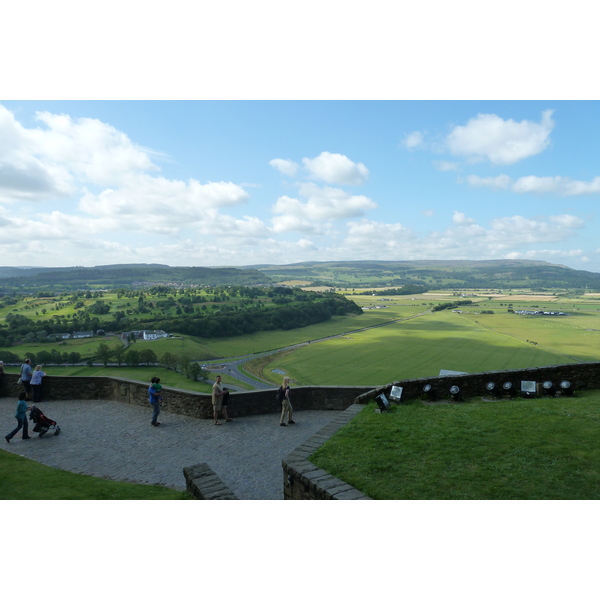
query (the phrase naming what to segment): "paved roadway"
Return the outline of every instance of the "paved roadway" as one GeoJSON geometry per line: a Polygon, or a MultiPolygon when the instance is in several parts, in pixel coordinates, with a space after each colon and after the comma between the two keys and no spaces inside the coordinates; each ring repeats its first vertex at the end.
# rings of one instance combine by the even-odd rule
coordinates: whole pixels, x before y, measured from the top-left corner
{"type": "Polygon", "coordinates": [[[215,427],[211,421],[163,412],[159,419],[162,425],[155,427],[150,426],[151,412],[149,408],[110,401],[92,400],[44,401],[38,407],[61,427],[61,434],[55,437],[51,431],[42,438],[36,434],[29,440],[21,440],[21,431],[7,444],[3,437],[15,427],[16,398],[0,398],[0,441],[2,448],[50,466],[78,473],[125,481],[163,485],[182,490],[186,488],[182,467],[207,462],[239,499],[283,499],[283,483],[282,458],[331,421],[339,411],[298,411],[294,413],[296,425],[279,427],[277,414],[244,417],[215,427]]]}

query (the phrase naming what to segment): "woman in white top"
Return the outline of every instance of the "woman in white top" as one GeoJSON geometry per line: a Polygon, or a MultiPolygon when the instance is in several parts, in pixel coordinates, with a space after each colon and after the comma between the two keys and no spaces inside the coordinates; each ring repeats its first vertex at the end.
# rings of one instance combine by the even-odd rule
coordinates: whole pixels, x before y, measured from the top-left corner
{"type": "Polygon", "coordinates": [[[42,379],[46,374],[45,372],[41,371],[42,365],[37,365],[33,371],[30,383],[33,395],[33,399],[34,403],[41,401],[41,393],[42,379]]]}

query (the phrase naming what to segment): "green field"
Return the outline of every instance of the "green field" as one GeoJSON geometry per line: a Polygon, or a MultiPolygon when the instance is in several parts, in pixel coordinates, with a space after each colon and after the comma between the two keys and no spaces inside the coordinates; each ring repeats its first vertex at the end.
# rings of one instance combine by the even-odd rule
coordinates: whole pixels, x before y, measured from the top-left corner
{"type": "Polygon", "coordinates": [[[580,499],[597,500],[600,496],[600,447],[597,439],[600,420],[600,391],[595,390],[574,398],[546,398],[483,403],[477,398],[464,403],[430,406],[417,401],[392,407],[389,413],[375,413],[375,403],[368,404],[362,412],[311,456],[310,460],[319,467],[340,478],[375,499],[470,499],[474,500],[495,499],[580,499]]]}
{"type": "Polygon", "coordinates": [[[427,309],[429,307],[397,304],[385,310],[369,311],[359,316],[334,317],[322,323],[296,329],[259,332],[238,337],[206,340],[197,339],[197,342],[217,357],[226,357],[241,356],[280,348],[317,339],[383,323],[396,319],[408,317],[427,309]]]}
{"type": "MultiPolygon", "coordinates": [[[[276,357],[263,372],[263,376],[277,383],[281,376],[271,373],[272,368],[282,370],[292,378],[296,385],[380,385],[397,380],[438,375],[441,369],[469,372],[481,372],[491,370],[507,370],[575,362],[582,360],[593,360],[593,346],[582,348],[576,357],[562,352],[564,346],[562,338],[556,338],[554,346],[541,347],[532,345],[518,335],[531,335],[515,324],[510,335],[490,327],[505,322],[517,323],[521,317],[517,315],[478,315],[471,318],[447,311],[441,311],[387,326],[301,347],[283,357],[276,357]]],[[[569,348],[576,348],[578,336],[584,335],[580,330],[568,330],[571,336],[569,348]]],[[[555,326],[560,329],[562,322],[557,320],[555,326]]],[[[581,337],[580,343],[589,339],[581,337]]]]}
{"type": "MultiPolygon", "coordinates": [[[[307,342],[311,343],[289,353],[274,355],[270,365],[247,363],[246,370],[275,384],[279,383],[281,375],[273,373],[273,369],[285,371],[297,385],[381,385],[398,379],[434,376],[442,369],[470,372],[514,369],[575,362],[600,360],[600,296],[570,297],[550,294],[532,294],[525,290],[516,290],[498,295],[497,290],[463,291],[467,298],[451,291],[433,292],[412,296],[386,296],[386,290],[379,290],[374,295],[349,294],[354,301],[365,309],[361,316],[334,317],[320,324],[289,330],[264,331],[237,337],[208,339],[180,336],[152,341],[138,341],[130,346],[135,350],[152,349],[159,359],[167,352],[205,363],[216,362],[225,358],[255,354],[307,342]],[[568,316],[523,316],[508,310],[563,310],[568,316]],[[431,312],[434,305],[470,299],[474,304],[457,307],[461,312],[443,311],[431,312]],[[347,334],[327,341],[316,340],[342,334],[347,334]],[[387,325],[363,331],[355,331],[383,324],[387,325]],[[482,314],[482,310],[491,310],[495,314],[482,314]]],[[[95,356],[100,342],[117,349],[121,342],[115,337],[65,341],[54,344],[19,344],[6,349],[23,357],[28,352],[57,349],[60,353],[78,351],[84,361],[95,356]]],[[[173,380],[172,386],[205,391],[204,384],[195,384],[183,376],[167,370],[157,374],[173,380]]],[[[41,310],[44,299],[38,299],[25,309],[30,313],[41,310]]],[[[122,304],[127,298],[117,299],[114,294],[105,294],[106,301],[122,304]]],[[[86,370],[76,374],[92,374],[86,370]]]]}

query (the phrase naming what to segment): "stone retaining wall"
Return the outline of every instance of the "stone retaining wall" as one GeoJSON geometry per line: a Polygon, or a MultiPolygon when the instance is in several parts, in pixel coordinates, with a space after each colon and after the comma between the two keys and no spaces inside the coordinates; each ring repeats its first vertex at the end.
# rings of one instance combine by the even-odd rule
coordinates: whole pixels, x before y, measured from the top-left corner
{"type": "MultiPolygon", "coordinates": [[[[109,377],[66,377],[50,375],[43,378],[42,398],[54,400],[85,399],[100,399],[113,400],[148,407],[148,390],[149,382],[145,382],[109,377]]],[[[292,388],[292,403],[295,410],[343,410],[354,403],[357,396],[372,388],[363,386],[302,386],[292,388]]],[[[213,419],[211,395],[163,386],[163,400],[161,410],[198,418],[213,419]]],[[[231,392],[227,411],[233,418],[257,414],[279,413],[281,408],[275,397],[276,387],[271,390],[261,390],[242,392],[231,392]]],[[[4,374],[0,387],[0,396],[16,397],[23,388],[17,384],[18,374],[4,374]]]]}
{"type": "Polygon", "coordinates": [[[282,461],[284,480],[284,500],[338,500],[371,499],[352,486],[311,463],[307,458],[312,454],[332,436],[358,414],[365,407],[355,403],[334,419],[330,423],[285,457],[282,461]]]}
{"type": "Polygon", "coordinates": [[[507,371],[493,371],[474,374],[445,376],[400,380],[369,391],[361,395],[355,400],[359,403],[367,403],[383,392],[389,395],[392,385],[403,387],[402,400],[421,398],[424,386],[429,383],[435,391],[438,400],[446,400],[451,398],[449,391],[451,386],[457,385],[464,397],[489,395],[485,387],[486,383],[493,382],[500,388],[505,381],[511,381],[520,393],[521,381],[534,381],[540,384],[547,380],[552,381],[556,387],[563,380],[569,380],[574,391],[585,389],[600,389],[600,362],[585,362],[587,363],[566,364],[507,371]]]}

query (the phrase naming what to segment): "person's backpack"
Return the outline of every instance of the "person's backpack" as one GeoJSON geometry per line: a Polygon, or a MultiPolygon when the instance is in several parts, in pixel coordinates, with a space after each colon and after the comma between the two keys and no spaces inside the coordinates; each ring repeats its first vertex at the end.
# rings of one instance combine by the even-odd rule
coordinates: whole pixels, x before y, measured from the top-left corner
{"type": "Polygon", "coordinates": [[[285,393],[285,392],[280,385],[276,393],[276,399],[281,406],[285,393]]]}

